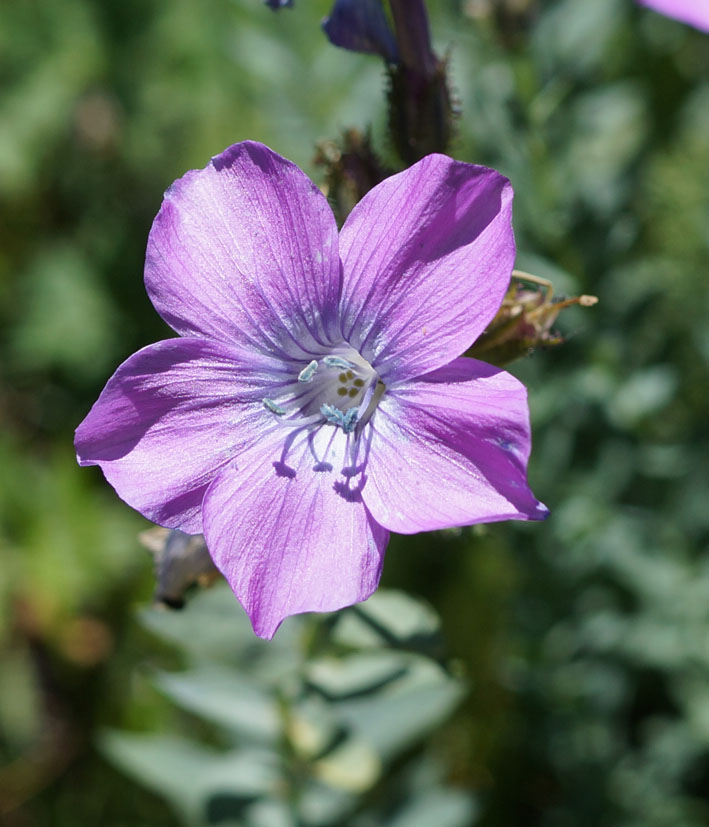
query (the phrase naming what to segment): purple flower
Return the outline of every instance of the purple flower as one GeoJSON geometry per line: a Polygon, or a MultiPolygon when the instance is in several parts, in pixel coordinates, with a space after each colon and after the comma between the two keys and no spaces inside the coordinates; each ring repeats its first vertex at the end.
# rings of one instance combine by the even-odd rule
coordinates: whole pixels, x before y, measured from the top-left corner
{"type": "Polygon", "coordinates": [[[293,0],[264,0],[265,5],[276,11],[280,10],[282,8],[289,7],[293,7],[293,0]]]}
{"type": "Polygon", "coordinates": [[[658,12],[693,26],[709,33],[709,0],[638,0],[641,4],[653,9],[658,12]]]}
{"type": "Polygon", "coordinates": [[[339,235],[327,199],[296,166],[258,143],[244,142],[227,149],[202,170],[189,172],[168,190],[148,240],[145,280],[150,299],[164,320],[181,336],[143,348],[119,367],[76,433],[79,464],[98,464],[121,498],[157,524],[191,533],[204,532],[210,553],[248,613],[258,636],[271,637],[284,617],[306,611],[331,611],[367,598],[377,587],[389,531],[409,533],[504,519],[542,519],[548,514],[525,482],[530,438],[525,388],[510,374],[470,358],[457,358],[491,321],[507,289],[515,255],[509,182],[493,170],[433,155],[373,188],[353,210],[339,235]]]}
{"type": "Polygon", "coordinates": [[[353,51],[379,55],[390,63],[398,63],[398,52],[395,38],[388,21],[381,0],[336,0],[329,16],[322,21],[323,30],[333,45],[353,51]]]}

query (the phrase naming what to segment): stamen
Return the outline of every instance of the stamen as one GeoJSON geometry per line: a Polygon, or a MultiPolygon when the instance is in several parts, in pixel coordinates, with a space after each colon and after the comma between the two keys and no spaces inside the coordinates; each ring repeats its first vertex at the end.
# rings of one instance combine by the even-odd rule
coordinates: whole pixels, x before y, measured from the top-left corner
{"type": "Polygon", "coordinates": [[[356,425],[357,421],[357,408],[351,408],[345,413],[339,409],[332,405],[326,404],[321,405],[321,412],[327,421],[342,428],[345,433],[350,433],[356,425]]]}
{"type": "Polygon", "coordinates": [[[263,398],[262,401],[263,405],[270,411],[278,416],[282,416],[286,414],[286,410],[280,406],[275,402],[271,399],[267,398],[263,398]]]}
{"type": "Polygon", "coordinates": [[[339,409],[332,405],[328,404],[323,404],[320,410],[322,414],[328,422],[338,425],[342,424],[344,417],[343,413],[339,409]]]}
{"type": "Polygon", "coordinates": [[[386,385],[379,379],[370,397],[363,414],[362,415],[359,420],[359,424],[363,426],[367,423],[375,411],[386,389],[386,385]]]}
{"type": "Polygon", "coordinates": [[[298,381],[304,383],[311,381],[318,367],[318,363],[316,360],[312,360],[298,375],[298,381]]]}
{"type": "Polygon", "coordinates": [[[347,360],[340,357],[334,356],[328,356],[323,359],[324,364],[329,367],[333,367],[347,370],[348,369],[354,367],[353,363],[352,363],[347,360]]]}
{"type": "Polygon", "coordinates": [[[357,417],[358,409],[354,407],[348,410],[344,416],[344,421],[342,425],[343,431],[347,433],[351,432],[355,427],[357,423],[357,417]]]}
{"type": "Polygon", "coordinates": [[[281,387],[274,398],[264,397],[261,401],[264,407],[278,418],[280,427],[289,428],[308,428],[314,425],[331,424],[342,429],[345,434],[358,434],[372,416],[385,389],[372,367],[353,351],[339,349],[339,353],[352,353],[353,361],[341,355],[331,355],[312,359],[297,373],[293,371],[292,378],[281,387]],[[323,365],[333,371],[321,369],[323,365]]]}

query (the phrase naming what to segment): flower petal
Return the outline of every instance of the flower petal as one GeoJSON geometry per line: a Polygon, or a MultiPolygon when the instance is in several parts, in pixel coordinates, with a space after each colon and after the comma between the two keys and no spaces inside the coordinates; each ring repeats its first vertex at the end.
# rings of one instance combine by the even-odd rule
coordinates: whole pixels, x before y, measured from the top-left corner
{"type": "Polygon", "coordinates": [[[709,32],[709,0],[638,0],[641,4],[653,9],[658,12],[693,26],[705,32],[709,32]]]}
{"type": "Polygon", "coordinates": [[[149,236],[145,273],[146,288],[158,312],[178,333],[188,336],[196,334],[255,347],[274,353],[301,355],[314,341],[327,342],[339,337],[337,310],[341,285],[335,218],[324,196],[299,168],[261,144],[243,141],[215,157],[205,169],[189,172],[168,189],[149,236]]]}
{"type": "Polygon", "coordinates": [[[367,462],[367,482],[363,490],[364,501],[376,520],[391,531],[407,533],[509,519],[544,519],[549,511],[533,497],[526,480],[526,466],[531,445],[526,390],[522,384],[508,373],[473,359],[459,358],[439,370],[388,391],[372,419],[372,431],[367,462]]]}
{"type": "Polygon", "coordinates": [[[275,423],[260,401],[280,364],[269,357],[246,354],[232,346],[196,339],[173,339],[152,344],[132,356],[117,369],[83,423],[76,429],[75,444],[80,465],[100,465],[106,478],[123,500],[155,523],[195,534],[202,531],[201,506],[204,493],[219,469],[231,460],[241,448],[254,442],[275,423]]]}
{"type": "Polygon", "coordinates": [[[350,485],[337,471],[344,466],[347,437],[340,428],[325,426],[314,432],[284,439],[283,434],[273,435],[237,458],[237,462],[223,470],[207,492],[204,503],[204,533],[210,553],[250,617],[256,634],[270,639],[285,616],[310,611],[332,611],[368,598],[378,584],[388,532],[376,524],[362,502],[358,487],[350,485]]]}
{"type": "Polygon", "coordinates": [[[496,313],[509,282],[516,252],[511,222],[512,190],[508,180],[493,170],[456,161],[442,155],[429,155],[411,168],[382,182],[365,196],[353,210],[340,233],[340,250],[344,271],[342,326],[344,337],[369,360],[386,383],[417,377],[445,364],[465,350],[476,339],[496,313]]]}

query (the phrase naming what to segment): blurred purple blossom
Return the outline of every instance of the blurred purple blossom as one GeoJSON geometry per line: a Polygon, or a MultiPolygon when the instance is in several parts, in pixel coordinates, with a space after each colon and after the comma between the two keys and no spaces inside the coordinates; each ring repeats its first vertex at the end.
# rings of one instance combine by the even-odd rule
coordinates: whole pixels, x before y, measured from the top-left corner
{"type": "Polygon", "coordinates": [[[333,45],[353,51],[379,55],[390,63],[396,63],[398,59],[397,45],[382,4],[382,0],[336,0],[329,16],[322,21],[322,28],[333,45]]]}
{"type": "Polygon", "coordinates": [[[642,4],[658,12],[693,26],[709,33],[709,0],[637,0],[642,4]]]}
{"type": "Polygon", "coordinates": [[[169,188],[149,236],[145,273],[146,287],[155,308],[180,336],[148,346],[122,363],[77,431],[75,442],[80,465],[99,465],[121,498],[157,524],[195,534],[203,531],[212,557],[248,613],[257,634],[270,638],[284,617],[306,611],[331,611],[367,598],[376,588],[390,531],[409,533],[504,519],[542,519],[548,514],[525,482],[530,436],[525,387],[507,372],[459,355],[484,331],[506,294],[515,255],[509,182],[493,170],[433,155],[376,186],[356,205],[339,234],[326,198],[295,165],[257,143],[243,142],[215,157],[205,169],[189,172],[169,188]]]}
{"type": "Polygon", "coordinates": [[[276,11],[280,10],[282,8],[289,7],[293,7],[294,0],[264,0],[265,5],[276,11]]]}

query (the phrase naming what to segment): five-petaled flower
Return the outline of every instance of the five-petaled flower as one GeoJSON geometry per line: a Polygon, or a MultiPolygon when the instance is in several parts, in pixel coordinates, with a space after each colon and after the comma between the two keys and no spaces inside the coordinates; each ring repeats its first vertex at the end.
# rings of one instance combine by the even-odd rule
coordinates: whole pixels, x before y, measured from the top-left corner
{"type": "Polygon", "coordinates": [[[339,234],[326,198],[296,166],[258,143],[244,142],[227,149],[204,169],[187,173],[167,191],[148,240],[145,281],[152,304],[179,336],[143,348],[119,367],[75,435],[80,465],[98,464],[121,498],[154,522],[190,533],[204,532],[209,551],[250,617],[257,635],[271,637],[285,616],[306,611],[331,611],[364,599],[376,589],[389,532],[410,533],[505,519],[543,519],[547,514],[525,481],[530,437],[525,387],[507,372],[460,355],[491,321],[507,289],[515,255],[509,181],[493,170],[433,155],[378,185],[353,210],[339,234]]]}

